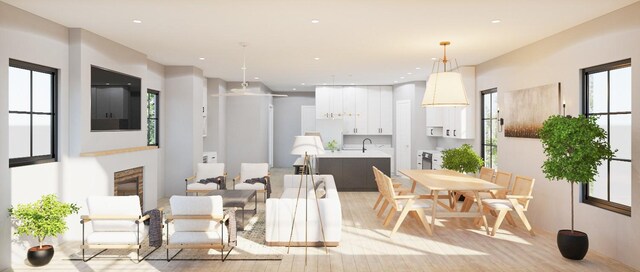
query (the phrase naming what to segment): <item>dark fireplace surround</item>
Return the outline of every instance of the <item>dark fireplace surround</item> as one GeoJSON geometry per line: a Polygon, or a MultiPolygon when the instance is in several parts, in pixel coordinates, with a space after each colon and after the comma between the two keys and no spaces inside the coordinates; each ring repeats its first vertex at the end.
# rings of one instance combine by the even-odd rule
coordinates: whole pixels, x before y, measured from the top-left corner
{"type": "Polygon", "coordinates": [[[114,173],[114,196],[138,195],[140,200],[140,205],[143,211],[144,210],[143,205],[143,167],[135,167],[137,168],[126,169],[128,170],[119,171],[114,173]]]}

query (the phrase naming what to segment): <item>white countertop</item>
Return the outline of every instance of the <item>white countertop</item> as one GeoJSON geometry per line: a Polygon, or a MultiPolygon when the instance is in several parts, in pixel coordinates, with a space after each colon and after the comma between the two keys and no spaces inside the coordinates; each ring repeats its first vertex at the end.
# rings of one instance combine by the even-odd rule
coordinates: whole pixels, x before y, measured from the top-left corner
{"type": "Polygon", "coordinates": [[[320,155],[316,155],[317,158],[391,158],[391,156],[381,151],[377,150],[368,150],[364,153],[360,150],[344,150],[332,152],[327,149],[324,154],[320,155]]]}

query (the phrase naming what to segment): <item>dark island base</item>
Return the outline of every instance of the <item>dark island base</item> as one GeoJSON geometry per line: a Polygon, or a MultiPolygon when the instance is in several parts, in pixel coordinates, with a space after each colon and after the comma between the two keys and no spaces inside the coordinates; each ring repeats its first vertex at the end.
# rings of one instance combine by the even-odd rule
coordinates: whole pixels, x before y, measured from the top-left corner
{"type": "Polygon", "coordinates": [[[390,176],[390,158],[317,158],[317,172],[320,174],[328,174],[333,175],[336,185],[338,191],[361,191],[365,192],[378,190],[375,180],[372,167],[374,166],[387,175],[390,176]]]}

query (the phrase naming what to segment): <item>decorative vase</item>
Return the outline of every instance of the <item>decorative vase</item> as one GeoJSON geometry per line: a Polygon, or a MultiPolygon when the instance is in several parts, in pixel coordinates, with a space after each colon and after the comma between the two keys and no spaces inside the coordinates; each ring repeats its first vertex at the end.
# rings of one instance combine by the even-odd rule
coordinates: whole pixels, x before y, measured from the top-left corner
{"type": "Polygon", "coordinates": [[[28,250],[27,257],[30,264],[36,267],[47,265],[51,260],[54,254],[54,247],[51,245],[43,245],[42,249],[38,246],[32,247],[28,250]]]}
{"type": "Polygon", "coordinates": [[[573,231],[564,229],[566,230],[559,230],[557,236],[557,244],[562,256],[568,259],[577,260],[582,260],[585,256],[588,250],[589,245],[588,236],[586,233],[579,231],[573,231]]]}

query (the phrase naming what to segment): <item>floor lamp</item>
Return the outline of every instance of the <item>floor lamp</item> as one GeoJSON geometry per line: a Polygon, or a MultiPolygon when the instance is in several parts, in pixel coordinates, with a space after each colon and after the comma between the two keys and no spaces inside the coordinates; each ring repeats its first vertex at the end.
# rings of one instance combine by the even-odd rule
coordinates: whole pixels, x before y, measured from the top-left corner
{"type": "Polygon", "coordinates": [[[307,252],[308,242],[307,237],[308,209],[308,179],[311,178],[311,184],[313,187],[316,204],[318,210],[318,214],[323,241],[326,253],[328,253],[322,218],[320,211],[315,182],[313,174],[314,174],[311,162],[311,156],[315,155],[324,154],[324,149],[320,137],[316,136],[296,136],[291,153],[291,154],[304,156],[304,161],[302,173],[300,176],[299,188],[296,200],[292,222],[290,237],[287,253],[289,253],[291,246],[293,234],[300,196],[304,181],[305,197],[305,267],[307,262],[307,252]]]}

